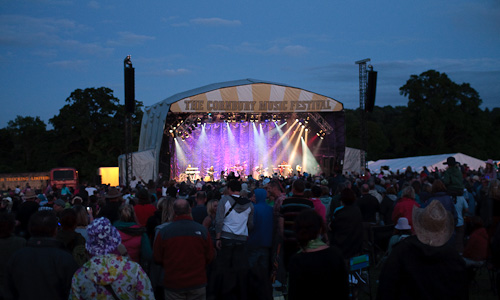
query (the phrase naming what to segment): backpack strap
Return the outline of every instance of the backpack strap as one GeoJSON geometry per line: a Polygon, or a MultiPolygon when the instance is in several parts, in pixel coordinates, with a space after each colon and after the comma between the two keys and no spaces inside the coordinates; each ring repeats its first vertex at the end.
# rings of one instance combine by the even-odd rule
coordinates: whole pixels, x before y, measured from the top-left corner
{"type": "Polygon", "coordinates": [[[235,199],[231,196],[231,197],[234,201],[234,203],[226,213],[224,217],[224,218],[227,217],[227,216],[234,208],[237,203],[235,199]]]}

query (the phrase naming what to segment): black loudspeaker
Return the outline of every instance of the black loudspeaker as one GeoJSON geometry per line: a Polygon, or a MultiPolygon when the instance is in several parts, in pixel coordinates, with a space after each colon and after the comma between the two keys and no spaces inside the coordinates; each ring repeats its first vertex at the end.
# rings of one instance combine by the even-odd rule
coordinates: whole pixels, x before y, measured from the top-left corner
{"type": "Polygon", "coordinates": [[[372,112],[374,108],[376,92],[377,76],[377,72],[375,71],[368,71],[368,79],[366,93],[365,107],[365,111],[370,112],[372,112]]]}
{"type": "Polygon", "coordinates": [[[126,112],[129,113],[134,113],[135,109],[135,79],[134,68],[130,67],[131,68],[125,68],[125,104],[126,112]]]}

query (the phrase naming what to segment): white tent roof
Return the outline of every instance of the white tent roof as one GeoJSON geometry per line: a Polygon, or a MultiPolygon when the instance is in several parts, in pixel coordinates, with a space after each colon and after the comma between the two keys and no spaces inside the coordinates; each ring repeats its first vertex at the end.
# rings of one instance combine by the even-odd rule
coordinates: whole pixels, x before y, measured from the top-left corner
{"type": "Polygon", "coordinates": [[[388,166],[392,172],[401,171],[399,172],[404,172],[409,165],[413,170],[418,172],[422,171],[425,165],[430,171],[436,167],[442,170],[446,168],[447,166],[443,164],[447,159],[449,157],[454,157],[461,165],[466,164],[473,170],[477,170],[481,167],[485,168],[485,161],[460,153],[456,153],[454,154],[445,154],[425,156],[410,157],[393,159],[384,159],[368,162],[368,167],[372,173],[379,173],[383,166],[388,166]]]}

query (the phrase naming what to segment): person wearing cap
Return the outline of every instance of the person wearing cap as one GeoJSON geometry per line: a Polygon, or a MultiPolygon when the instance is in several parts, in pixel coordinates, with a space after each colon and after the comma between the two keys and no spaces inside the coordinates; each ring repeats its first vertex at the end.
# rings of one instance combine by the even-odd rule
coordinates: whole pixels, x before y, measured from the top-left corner
{"type": "Polygon", "coordinates": [[[55,238],[57,232],[58,224],[57,218],[55,214],[52,210],[43,210],[33,214],[30,219],[28,229],[30,233],[31,237],[27,242],[25,247],[15,252],[7,264],[6,273],[7,299],[68,299],[71,283],[71,279],[78,266],[71,254],[62,248],[63,244],[55,238]]]}
{"type": "Polygon", "coordinates": [[[411,228],[411,226],[410,226],[407,218],[403,217],[402,217],[398,219],[397,223],[394,227],[394,234],[390,239],[388,245],[387,255],[390,255],[394,246],[395,245],[402,240],[412,235],[411,228]]]}
{"type": "Polygon", "coordinates": [[[465,262],[455,249],[453,245],[448,242],[454,231],[454,222],[453,217],[438,200],[434,200],[425,208],[415,207],[412,212],[415,235],[408,237],[397,244],[380,272],[377,299],[468,299],[469,295],[465,262]]]}
{"type": "Polygon", "coordinates": [[[119,232],[110,222],[107,218],[102,217],[94,220],[88,227],[88,239],[85,246],[88,252],[91,256],[90,260],[86,263],[74,273],[71,283],[70,299],[154,299],[151,283],[148,277],[139,264],[121,255],[118,249],[121,243],[121,238],[119,232]]]}

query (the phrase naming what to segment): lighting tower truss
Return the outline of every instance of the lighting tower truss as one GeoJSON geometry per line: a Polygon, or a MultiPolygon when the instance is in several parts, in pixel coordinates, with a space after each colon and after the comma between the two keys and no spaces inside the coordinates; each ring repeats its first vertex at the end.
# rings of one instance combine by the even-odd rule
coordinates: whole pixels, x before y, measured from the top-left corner
{"type": "Polygon", "coordinates": [[[360,159],[360,164],[362,175],[367,167],[366,162],[366,152],[367,148],[366,143],[366,117],[365,115],[366,93],[368,77],[367,68],[367,63],[372,59],[369,58],[354,62],[359,65],[359,92],[361,120],[360,133],[361,144],[360,159]]]}

